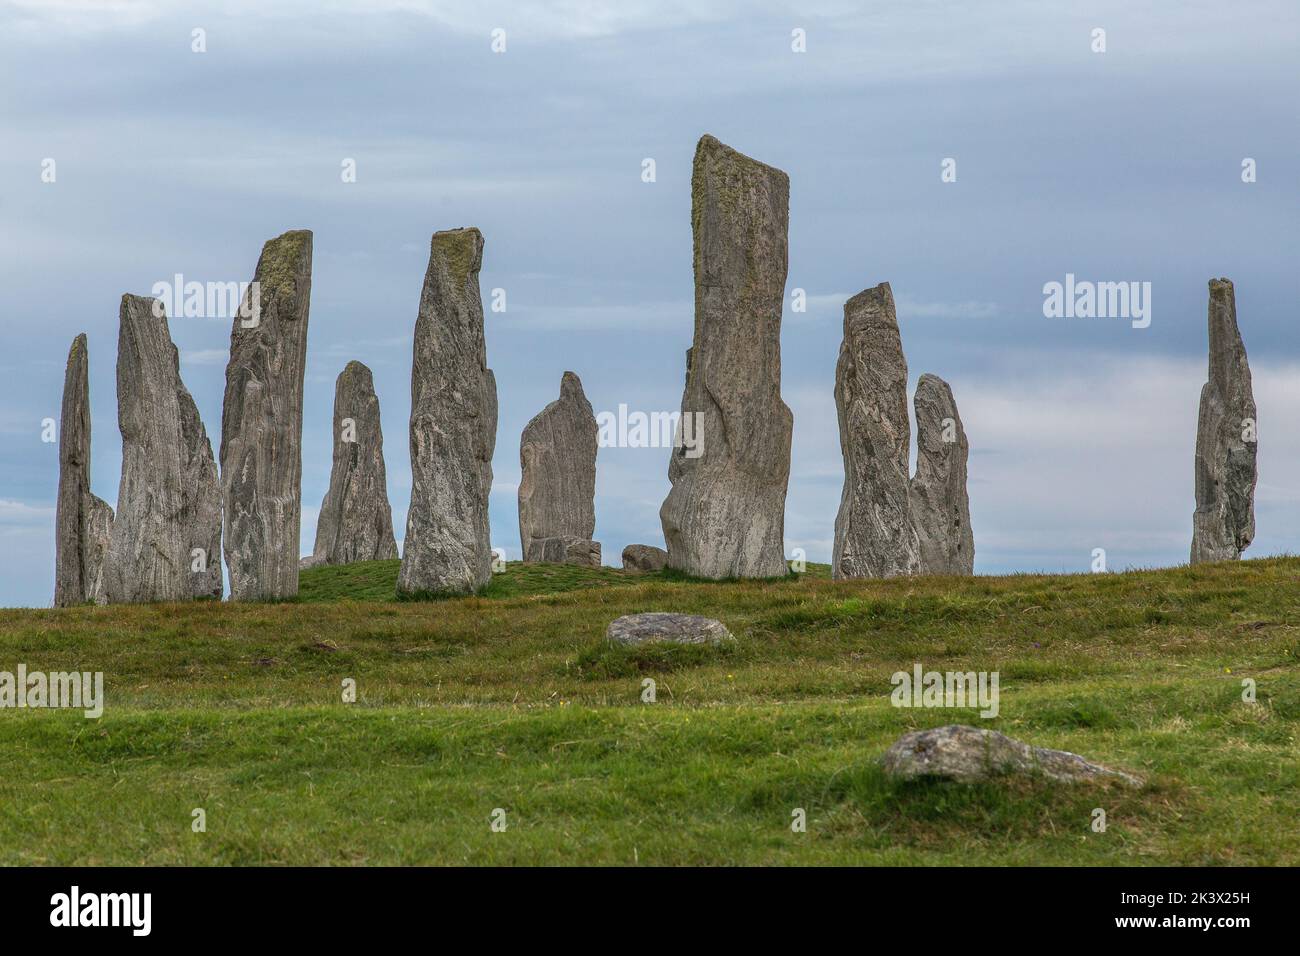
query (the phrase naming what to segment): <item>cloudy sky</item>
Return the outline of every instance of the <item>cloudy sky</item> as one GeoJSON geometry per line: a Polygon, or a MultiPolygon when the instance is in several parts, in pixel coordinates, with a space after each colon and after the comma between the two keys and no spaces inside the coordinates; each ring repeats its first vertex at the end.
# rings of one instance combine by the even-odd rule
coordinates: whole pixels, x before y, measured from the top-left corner
{"type": "MultiPolygon", "coordinates": [[[[333,381],[350,358],[371,365],[382,406],[394,523],[401,538],[410,488],[407,444],[411,339],[431,232],[476,224],[486,237],[482,287],[506,289],[507,312],[487,314],[488,351],[501,397],[492,515],[494,541],[517,558],[518,433],[557,392],[564,369],[579,373],[595,409],[677,409],[692,326],[689,162],[704,131],[791,174],[789,290],[805,289],[810,307],[783,320],[783,392],[796,417],[785,543],[827,561],[843,473],[831,390],[845,298],[880,281],[892,282],[912,381],[928,370],[951,382],[971,442],[970,491],[978,573],[1088,570],[1093,548],[1105,547],[1111,569],[1185,563],[1190,542],[1196,407],[1205,372],[1207,279],[1233,278],[1260,418],[1257,536],[1248,556],[1300,551],[1300,268],[1300,130],[1295,96],[1300,10],[1293,0],[986,4],[892,0],[863,3],[618,2],[444,3],[421,0],[170,3],[154,0],[0,0],[0,280],[5,290],[0,382],[0,606],[51,603],[57,446],[41,442],[41,420],[58,416],[66,350],[78,331],[89,334],[96,493],[115,503],[120,463],[114,376],[119,298],[177,274],[205,283],[249,280],[263,240],[295,227],[316,233],[304,433],[304,554],[328,480],[333,381]],[[1151,282],[1152,321],[1044,318],[1043,286],[1070,273],[1084,280],[1151,282]],[[956,159],[956,182],[940,181],[944,159],[956,159]],[[1254,159],[1257,182],[1242,182],[1243,159],[1254,159]],[[644,159],[655,159],[656,182],[641,181],[644,159]],[[356,183],[341,181],[346,158],[356,160],[356,183]],[[805,31],[806,53],[791,50],[794,30],[805,31]],[[45,159],[55,159],[56,181],[42,182],[45,159]],[[205,30],[206,52],[193,52],[195,29],[205,30]]],[[[597,532],[609,564],[629,542],[662,543],[657,510],[668,488],[666,451],[602,449],[598,463],[597,532]]],[[[229,319],[172,319],[184,376],[214,440],[218,437],[229,319]]]]}

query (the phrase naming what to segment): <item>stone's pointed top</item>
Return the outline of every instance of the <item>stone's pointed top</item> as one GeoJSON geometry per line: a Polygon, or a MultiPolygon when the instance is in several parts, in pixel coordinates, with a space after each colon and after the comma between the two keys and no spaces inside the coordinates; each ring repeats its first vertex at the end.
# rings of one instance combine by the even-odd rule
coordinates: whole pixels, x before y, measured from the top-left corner
{"type": "Polygon", "coordinates": [[[788,182],[788,174],[779,168],[762,162],[722,142],[710,134],[705,133],[698,141],[694,161],[694,165],[698,168],[707,158],[715,156],[722,158],[731,163],[748,165],[776,175],[788,182]]]}
{"type": "Polygon", "coordinates": [[[86,334],[83,332],[74,337],[69,350],[68,357],[65,369],[72,369],[75,363],[85,364],[87,360],[88,348],[86,334]]]}
{"type": "Polygon", "coordinates": [[[1234,287],[1232,281],[1224,276],[1219,278],[1209,280],[1209,290],[1212,295],[1232,295],[1234,291],[1234,287]]]}
{"type": "Polygon", "coordinates": [[[576,397],[585,399],[585,395],[580,378],[577,374],[571,371],[565,371],[562,376],[560,392],[560,398],[572,397],[576,397]]]}
{"type": "Polygon", "coordinates": [[[444,262],[453,278],[460,282],[465,282],[480,271],[484,246],[484,238],[479,229],[471,226],[435,232],[432,236],[430,249],[431,263],[435,260],[444,262]]]}
{"type": "Polygon", "coordinates": [[[951,387],[945,380],[938,376],[928,372],[922,373],[918,380],[918,393],[923,389],[929,389],[933,388],[942,390],[951,398],[951,387]]]}
{"type": "Polygon", "coordinates": [[[888,282],[883,282],[874,287],[868,288],[851,297],[845,302],[844,309],[846,318],[852,313],[857,317],[868,320],[876,319],[889,326],[897,327],[896,312],[892,290],[888,282]]]}
{"type": "Polygon", "coordinates": [[[341,372],[336,382],[339,383],[356,379],[367,382],[373,382],[373,376],[371,371],[365,364],[355,360],[350,360],[341,372]]]}
{"type": "Polygon", "coordinates": [[[313,233],[309,230],[291,230],[265,242],[256,269],[255,280],[259,283],[264,302],[269,297],[283,292],[293,293],[298,275],[310,274],[313,242],[313,233]]]}

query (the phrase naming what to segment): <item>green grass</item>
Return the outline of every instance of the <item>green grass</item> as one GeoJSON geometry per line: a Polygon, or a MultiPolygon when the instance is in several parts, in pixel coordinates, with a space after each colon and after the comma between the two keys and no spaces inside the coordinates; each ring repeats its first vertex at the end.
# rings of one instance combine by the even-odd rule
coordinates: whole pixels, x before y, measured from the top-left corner
{"type": "Polygon", "coordinates": [[[305,571],[299,600],[273,604],[187,604],[0,611],[0,670],[103,670],[108,703],[98,722],[69,711],[0,710],[0,863],[169,863],[1046,864],[1299,864],[1300,808],[1300,559],[1283,558],[1125,574],[833,582],[823,567],[780,581],[711,583],[615,570],[513,564],[479,596],[426,602],[393,601],[397,561],[305,571]],[[1056,786],[1034,779],[1004,779],[982,786],[888,781],[875,761],[906,730],[954,722],[977,724],[1133,771],[1148,781],[1140,791],[1109,785],[1056,786]],[[999,670],[1001,714],[985,721],[973,710],[891,708],[889,676],[918,662],[933,670],[999,670]],[[618,650],[603,645],[604,627],[620,613],[669,609],[721,618],[738,638],[731,647],[618,650]],[[1257,703],[1241,701],[1241,679],[1257,681],[1257,703]],[[1107,832],[1089,829],[1095,807],[1107,810],[1107,832]],[[191,832],[191,810],[207,813],[207,833],[191,832]],[[794,809],[807,812],[807,833],[789,830],[794,809]],[[357,703],[340,700],[343,680],[356,681],[357,703]],[[495,808],[506,810],[505,833],[488,826],[495,808]],[[656,703],[641,702],[646,679],[656,681],[656,703]]]}

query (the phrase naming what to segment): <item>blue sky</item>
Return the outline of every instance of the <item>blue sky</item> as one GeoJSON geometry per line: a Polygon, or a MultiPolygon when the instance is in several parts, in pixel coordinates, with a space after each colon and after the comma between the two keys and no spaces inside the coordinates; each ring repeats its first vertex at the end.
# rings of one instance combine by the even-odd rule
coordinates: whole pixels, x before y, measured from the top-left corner
{"type": "MultiPolygon", "coordinates": [[[[315,230],[315,253],[304,428],[304,554],[328,480],[333,381],[350,358],[371,366],[382,408],[394,525],[400,539],[407,509],[410,347],[430,233],[475,224],[486,235],[482,289],[505,288],[508,311],[487,314],[488,351],[501,398],[492,515],[494,541],[517,558],[518,435],[526,421],[557,394],[563,370],[577,371],[596,410],[678,408],[693,320],[688,178],[695,142],[704,131],[791,174],[789,290],[806,289],[808,312],[785,314],[782,391],[796,418],[785,543],[827,561],[842,478],[832,387],[844,299],[869,285],[892,282],[912,381],[929,371],[951,382],[971,442],[970,489],[977,572],[1088,570],[1093,547],[1105,547],[1111,568],[1184,563],[1190,543],[1196,406],[1205,371],[1207,279],[1232,277],[1261,420],[1254,556],[1300,550],[1300,345],[1294,314],[1300,298],[1300,129],[1295,98],[1300,10],[1293,2],[1065,3],[567,3],[297,2],[176,5],[148,0],[0,2],[0,279],[6,291],[0,374],[0,606],[50,603],[57,448],[40,440],[42,418],[57,417],[67,348],[78,331],[89,334],[96,493],[115,504],[120,463],[114,380],[118,298],[180,273],[195,281],[248,281],[263,240],[295,227],[315,230]],[[1065,278],[1152,283],[1152,323],[1043,317],[1043,284],[1065,278]],[[940,182],[941,161],[957,159],[957,182],[940,182]],[[341,182],[343,159],[357,160],[357,182],[341,182]],[[193,29],[206,30],[207,53],[191,52],[193,29]],[[43,159],[56,159],[57,182],[41,182],[43,159]],[[791,52],[793,29],[806,31],[807,53],[791,52]],[[1245,157],[1257,161],[1257,182],[1240,180],[1245,157]],[[643,159],[656,160],[657,182],[641,181],[643,159]],[[1106,53],[1092,52],[1094,28],[1106,30],[1106,53]],[[505,30],[506,52],[490,49],[496,28],[505,30]]],[[[629,542],[662,543],[657,510],[668,488],[664,449],[601,449],[597,469],[597,534],[610,564],[629,542]]],[[[228,319],[172,319],[184,376],[216,444],[230,328],[228,319]]]]}

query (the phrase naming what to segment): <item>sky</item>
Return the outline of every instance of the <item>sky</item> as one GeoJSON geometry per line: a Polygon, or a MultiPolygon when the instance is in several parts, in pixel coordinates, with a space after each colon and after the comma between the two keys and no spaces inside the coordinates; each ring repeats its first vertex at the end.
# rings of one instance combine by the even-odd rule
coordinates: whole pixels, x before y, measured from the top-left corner
{"type": "MultiPolygon", "coordinates": [[[[401,540],[411,487],[407,437],[412,336],[431,232],[474,224],[486,237],[481,289],[505,289],[505,312],[486,311],[486,337],[501,404],[490,513],[494,543],[518,559],[518,438],[525,423],[558,394],[563,371],[576,371],[595,410],[678,410],[694,320],[689,182],[694,145],[704,132],[790,174],[789,272],[782,336],[782,392],[795,417],[785,550],[828,562],[843,476],[832,387],[846,298],[883,280],[892,283],[911,384],[926,371],[950,382],[970,441],[969,484],[977,573],[1088,571],[1100,547],[1111,570],[1185,564],[1190,547],[1197,402],[1206,374],[1207,280],[1231,277],[1260,412],[1256,536],[1247,557],[1300,551],[1299,117],[1300,7],[1291,0],[982,4],[894,0],[866,3],[443,3],[414,0],[170,3],[153,0],[0,0],[0,399],[0,607],[52,603],[58,445],[42,441],[43,419],[58,418],[67,348],[79,331],[89,336],[94,491],[114,505],[121,468],[114,376],[119,300],[178,274],[199,282],[250,281],[263,241],[293,228],[315,231],[305,394],[302,554],[309,553],[330,470],[333,382],[349,359],[370,365],[381,405],[394,529],[401,540]],[[1085,280],[1150,283],[1151,321],[1044,316],[1045,283],[1085,280]]],[[[597,460],[596,534],[611,565],[627,543],[663,544],[657,511],[668,490],[666,448],[603,448],[597,460]]],[[[182,372],[217,449],[230,319],[172,317],[182,372]]]]}

